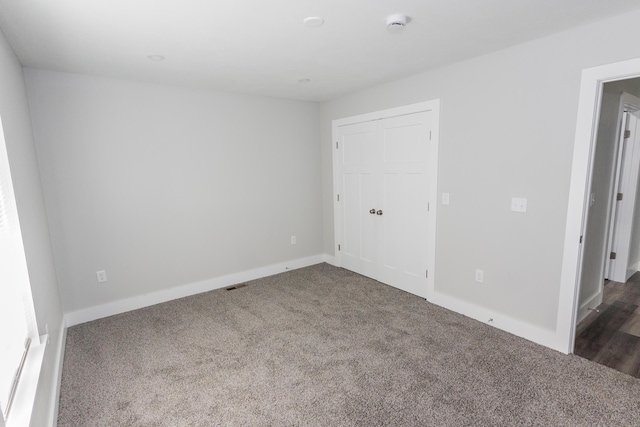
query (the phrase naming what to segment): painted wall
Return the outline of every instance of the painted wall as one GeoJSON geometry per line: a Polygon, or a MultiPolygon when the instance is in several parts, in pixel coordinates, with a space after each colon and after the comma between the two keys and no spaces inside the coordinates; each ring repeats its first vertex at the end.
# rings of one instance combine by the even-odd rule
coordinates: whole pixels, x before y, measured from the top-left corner
{"type": "Polygon", "coordinates": [[[620,112],[621,93],[610,88],[605,85],[602,96],[601,107],[594,159],[591,198],[588,214],[587,226],[583,246],[583,269],[580,283],[578,319],[582,319],[589,313],[588,308],[596,308],[602,301],[602,287],[604,279],[604,265],[608,243],[609,219],[611,208],[615,167],[617,151],[616,146],[621,121],[620,112]]]}
{"type": "Polygon", "coordinates": [[[29,69],[25,73],[52,234],[54,252],[64,310],[69,312],[299,258],[322,254],[321,171],[319,157],[318,105],[314,103],[188,89],[29,69]],[[108,282],[98,284],[95,277],[98,270],[106,270],[108,282]],[[297,235],[297,245],[290,245],[290,235],[297,235]]]}
{"type": "Polygon", "coordinates": [[[608,92],[613,93],[620,93],[625,92],[640,98],[640,78],[633,78],[629,79],[606,83],[605,88],[608,92]]]}
{"type": "Polygon", "coordinates": [[[54,399],[57,389],[58,358],[62,334],[62,312],[53,261],[50,238],[36,153],[28,107],[23,70],[16,57],[2,33],[0,33],[0,115],[2,119],[13,184],[33,298],[39,334],[44,334],[48,324],[50,342],[46,350],[32,420],[33,426],[43,426],[49,424],[49,418],[53,415],[54,399]]]}
{"type": "MultiPolygon", "coordinates": [[[[438,215],[435,282],[436,292],[471,307],[479,307],[493,317],[532,326],[534,330],[552,331],[556,329],[565,224],[581,71],[585,68],[640,56],[640,44],[619,42],[640,37],[640,12],[633,12],[442,68],[373,88],[321,104],[321,125],[323,174],[324,243],[327,254],[334,254],[332,206],[331,120],[431,99],[441,99],[440,155],[438,191],[451,193],[450,206],[439,206],[438,215]],[[525,214],[510,212],[510,197],[527,197],[529,211],[525,214]],[[473,280],[476,267],[485,270],[484,282],[481,286],[473,280]]],[[[536,340],[535,333],[521,332],[523,336],[536,340]]],[[[415,55],[430,54],[417,51],[415,55]]]]}

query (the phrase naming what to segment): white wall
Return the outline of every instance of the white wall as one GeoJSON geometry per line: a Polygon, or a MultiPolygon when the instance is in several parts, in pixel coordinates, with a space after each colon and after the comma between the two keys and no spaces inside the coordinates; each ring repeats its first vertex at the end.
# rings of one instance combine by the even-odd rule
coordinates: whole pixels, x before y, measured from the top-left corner
{"type": "MultiPolygon", "coordinates": [[[[564,236],[581,69],[640,56],[640,44],[620,41],[637,39],[640,34],[640,11],[627,14],[373,88],[321,104],[321,118],[325,252],[334,254],[332,206],[331,137],[331,120],[411,103],[440,98],[441,104],[439,191],[451,193],[451,205],[439,207],[438,214],[435,284],[436,292],[475,308],[493,318],[532,327],[521,335],[550,345],[556,328],[564,236]],[[528,197],[528,212],[524,214],[510,212],[510,197],[528,197]],[[485,281],[481,286],[473,280],[475,268],[483,268],[485,281]],[[538,331],[550,331],[549,339],[535,336],[538,331]]],[[[417,51],[416,55],[429,54],[417,51]]]]}
{"type": "Polygon", "coordinates": [[[188,89],[29,69],[25,73],[52,234],[55,258],[64,310],[70,312],[260,267],[322,254],[322,227],[321,178],[317,103],[304,102],[188,89]],[[99,285],[96,281],[96,270],[107,271],[108,281],[99,285]],[[297,245],[290,245],[290,235],[297,235],[297,245]]]}
{"type": "Polygon", "coordinates": [[[606,83],[604,86],[607,91],[611,93],[621,93],[625,92],[640,98],[640,78],[633,78],[629,79],[606,83]]]}
{"type": "Polygon", "coordinates": [[[60,345],[63,336],[62,319],[62,312],[55,273],[48,227],[38,165],[28,109],[24,78],[22,68],[2,33],[0,33],[0,108],[19,218],[39,333],[44,335],[48,324],[50,343],[46,350],[31,425],[38,426],[47,425],[54,409],[54,398],[58,387],[57,380],[59,362],[58,357],[61,351],[60,345]]]}

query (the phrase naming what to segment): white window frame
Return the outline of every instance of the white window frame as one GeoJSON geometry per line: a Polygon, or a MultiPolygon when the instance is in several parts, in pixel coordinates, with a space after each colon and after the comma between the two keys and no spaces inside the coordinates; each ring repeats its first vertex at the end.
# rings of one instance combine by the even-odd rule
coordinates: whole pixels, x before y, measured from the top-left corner
{"type": "Polygon", "coordinates": [[[23,355],[20,367],[19,376],[13,379],[16,383],[14,391],[10,399],[10,412],[5,420],[4,416],[5,408],[0,411],[0,427],[11,427],[28,426],[30,422],[46,345],[48,341],[48,335],[38,336],[37,326],[26,261],[26,257],[21,233],[10,168],[2,123],[0,117],[0,167],[7,173],[2,180],[5,199],[3,207],[5,220],[10,228],[8,232],[2,237],[11,239],[13,247],[9,253],[15,250],[17,263],[15,284],[22,287],[19,295],[23,301],[23,309],[19,320],[26,323],[27,338],[30,342],[28,352],[23,355]]]}

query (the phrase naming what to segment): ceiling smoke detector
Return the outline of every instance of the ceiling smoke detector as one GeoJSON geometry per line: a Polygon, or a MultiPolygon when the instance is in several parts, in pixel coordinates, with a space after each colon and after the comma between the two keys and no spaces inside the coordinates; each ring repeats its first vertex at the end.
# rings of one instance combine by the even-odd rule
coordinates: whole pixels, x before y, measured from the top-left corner
{"type": "Polygon", "coordinates": [[[397,33],[402,32],[407,23],[409,19],[406,15],[402,14],[395,14],[387,17],[386,23],[387,25],[387,29],[391,32],[397,33]]]}
{"type": "Polygon", "coordinates": [[[322,26],[324,23],[324,19],[320,17],[308,17],[303,20],[303,22],[307,27],[311,27],[313,28],[322,26]]]}

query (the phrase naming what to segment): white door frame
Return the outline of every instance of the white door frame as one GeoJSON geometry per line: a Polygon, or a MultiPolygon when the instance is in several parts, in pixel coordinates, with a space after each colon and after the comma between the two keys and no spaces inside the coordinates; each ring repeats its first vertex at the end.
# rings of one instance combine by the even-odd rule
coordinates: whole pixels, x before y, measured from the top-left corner
{"type": "Polygon", "coordinates": [[[591,178],[595,145],[603,83],[640,77],[640,58],[582,70],[580,92],[568,205],[561,278],[556,331],[557,349],[563,349],[568,353],[572,353],[574,348],[576,319],[578,307],[580,276],[582,265],[582,238],[587,221],[588,209],[588,196],[591,190],[591,178]]]}
{"type": "Polygon", "coordinates": [[[431,238],[429,242],[427,263],[430,273],[427,278],[427,300],[432,296],[435,288],[435,258],[436,236],[438,159],[439,131],[439,113],[440,99],[418,103],[349,117],[332,121],[332,133],[333,147],[332,151],[333,171],[333,195],[334,217],[335,266],[342,267],[341,253],[339,249],[342,239],[342,227],[338,226],[342,223],[342,211],[338,196],[341,191],[340,160],[337,155],[336,145],[337,143],[338,127],[342,126],[428,111],[433,114],[430,147],[430,161],[428,174],[430,183],[430,192],[429,197],[430,213],[428,221],[428,234],[431,238]]]}

